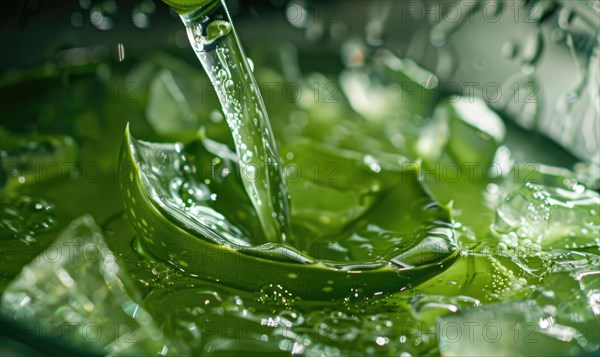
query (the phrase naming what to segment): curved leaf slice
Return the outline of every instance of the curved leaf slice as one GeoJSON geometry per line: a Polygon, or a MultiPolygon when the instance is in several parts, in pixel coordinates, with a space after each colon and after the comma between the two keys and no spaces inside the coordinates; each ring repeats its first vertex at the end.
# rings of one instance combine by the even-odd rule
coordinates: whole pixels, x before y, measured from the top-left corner
{"type": "Polygon", "coordinates": [[[193,172],[197,168],[189,163],[180,144],[156,144],[135,140],[127,128],[120,158],[119,169],[122,192],[129,217],[146,251],[154,257],[172,264],[189,274],[245,290],[257,291],[269,285],[278,285],[294,296],[312,300],[325,300],[346,297],[357,293],[364,295],[398,292],[427,280],[446,269],[457,257],[459,252],[450,223],[449,207],[431,206],[427,209],[436,211],[437,220],[432,229],[426,230],[408,245],[389,248],[387,255],[364,261],[336,261],[318,260],[286,244],[269,243],[260,245],[252,245],[250,239],[224,216],[212,207],[210,188],[205,183],[196,181],[193,172]]]}

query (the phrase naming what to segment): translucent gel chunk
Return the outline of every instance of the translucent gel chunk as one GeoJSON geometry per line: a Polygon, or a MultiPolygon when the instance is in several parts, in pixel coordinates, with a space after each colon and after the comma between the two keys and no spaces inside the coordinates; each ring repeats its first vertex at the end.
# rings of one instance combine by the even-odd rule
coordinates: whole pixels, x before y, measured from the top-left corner
{"type": "Polygon", "coordinates": [[[10,284],[2,297],[1,305],[3,313],[18,321],[23,322],[39,337],[60,340],[111,355],[116,354],[134,355],[147,354],[166,354],[173,351],[161,332],[154,324],[151,316],[140,307],[129,295],[134,295],[129,278],[119,266],[115,257],[106,245],[99,228],[90,216],[85,216],[75,221],[59,235],[58,239],[45,251],[24,268],[20,275],[10,284]],[[51,336],[46,336],[50,328],[53,332],[51,336]]]}

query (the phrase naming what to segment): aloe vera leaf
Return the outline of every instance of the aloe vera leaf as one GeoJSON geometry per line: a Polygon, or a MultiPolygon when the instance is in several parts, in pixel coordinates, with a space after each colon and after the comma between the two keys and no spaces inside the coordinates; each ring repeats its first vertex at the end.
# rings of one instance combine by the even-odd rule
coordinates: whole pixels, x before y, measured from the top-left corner
{"type": "Polygon", "coordinates": [[[292,295],[306,299],[323,300],[340,298],[357,293],[367,295],[382,292],[397,292],[424,281],[447,268],[459,253],[452,236],[431,236],[403,251],[392,251],[388,257],[369,261],[339,262],[314,259],[286,244],[269,243],[253,246],[239,230],[230,224],[222,215],[200,200],[196,202],[195,215],[176,208],[166,200],[164,187],[149,187],[150,182],[166,184],[165,178],[174,173],[173,161],[182,164],[181,148],[180,144],[155,144],[134,140],[127,128],[119,165],[122,190],[127,212],[131,221],[147,251],[158,259],[169,262],[192,275],[242,289],[255,291],[271,284],[279,284],[292,295]],[[154,169],[149,167],[145,156],[153,155],[161,161],[154,169]],[[158,172],[157,177],[149,177],[153,172],[158,172]],[[222,224],[214,224],[218,218],[222,224]]]}

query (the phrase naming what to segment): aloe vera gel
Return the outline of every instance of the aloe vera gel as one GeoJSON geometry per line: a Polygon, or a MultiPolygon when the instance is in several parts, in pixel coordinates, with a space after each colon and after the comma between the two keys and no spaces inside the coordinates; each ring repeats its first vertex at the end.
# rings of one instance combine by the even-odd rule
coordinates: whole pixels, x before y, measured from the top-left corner
{"type": "Polygon", "coordinates": [[[189,40],[212,83],[218,96],[227,122],[230,128],[242,172],[244,186],[262,225],[265,239],[271,242],[283,242],[289,235],[289,209],[287,187],[283,176],[281,160],[277,152],[277,148],[268,117],[260,92],[225,7],[219,3],[214,9],[208,4],[208,9],[203,6],[190,13],[181,16],[187,30],[189,40]]]}
{"type": "MultiPolygon", "coordinates": [[[[541,137],[532,147],[532,135],[515,127],[476,98],[437,95],[435,86],[421,81],[436,75],[384,49],[372,53],[363,48],[364,63],[341,66],[338,58],[295,51],[292,47],[266,44],[252,46],[246,56],[226,9],[217,0],[196,3],[166,2],[181,15],[195,57],[162,52],[106,73],[106,63],[66,68],[73,84],[126,89],[123,83],[138,83],[132,98],[106,96],[91,104],[82,98],[40,104],[39,132],[25,134],[16,119],[0,129],[2,167],[0,225],[2,315],[17,325],[37,328],[41,340],[104,354],[220,355],[397,356],[440,355],[582,355],[599,349],[600,279],[600,198],[597,178],[581,171],[586,166],[541,137]],[[295,85],[297,97],[273,91],[272,83],[295,85]],[[53,175],[49,167],[64,168],[53,175]]],[[[64,83],[65,73],[42,70],[10,74],[24,92],[33,87],[51,93],[53,83],[64,83]]],[[[26,105],[14,110],[15,118],[28,115],[26,105]]]]}

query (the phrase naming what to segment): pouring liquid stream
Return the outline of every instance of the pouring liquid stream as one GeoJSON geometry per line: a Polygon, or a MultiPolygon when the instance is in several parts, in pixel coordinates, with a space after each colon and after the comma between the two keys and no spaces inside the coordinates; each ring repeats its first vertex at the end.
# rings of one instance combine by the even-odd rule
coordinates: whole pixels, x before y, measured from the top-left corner
{"type": "Polygon", "coordinates": [[[290,209],[287,185],[283,175],[283,165],[278,153],[276,144],[263,100],[224,3],[214,1],[193,11],[180,16],[186,28],[189,40],[216,92],[233,138],[238,158],[242,182],[258,216],[264,233],[265,240],[269,242],[283,242],[290,238],[290,209]]]}

